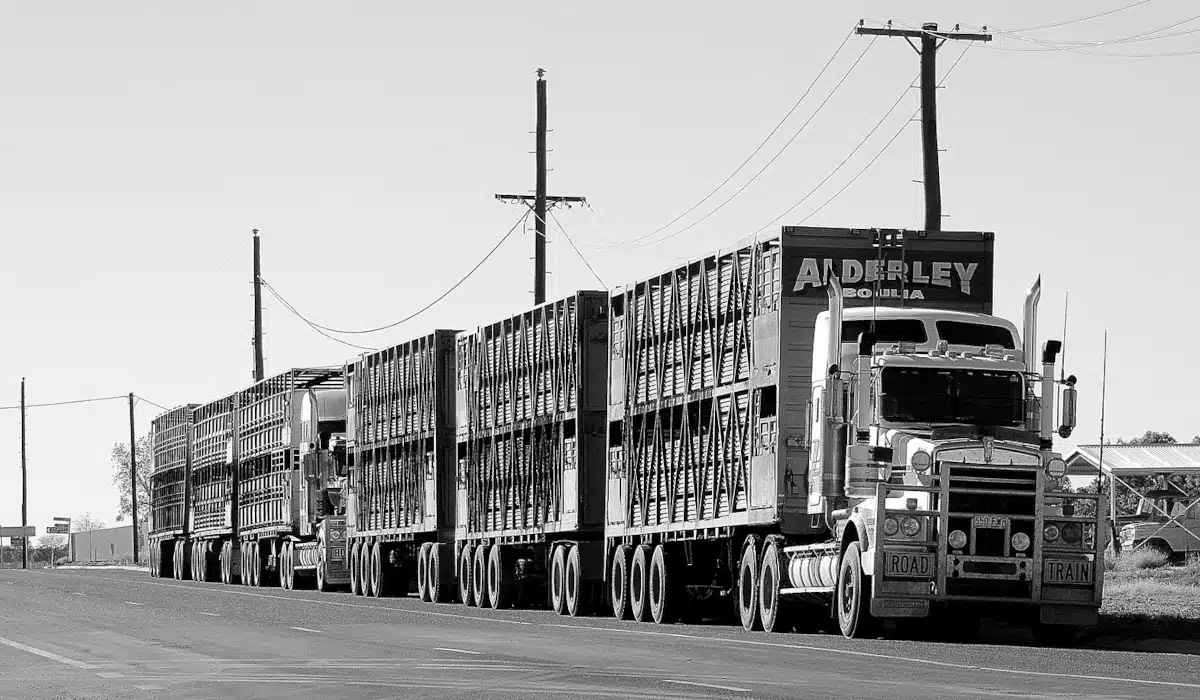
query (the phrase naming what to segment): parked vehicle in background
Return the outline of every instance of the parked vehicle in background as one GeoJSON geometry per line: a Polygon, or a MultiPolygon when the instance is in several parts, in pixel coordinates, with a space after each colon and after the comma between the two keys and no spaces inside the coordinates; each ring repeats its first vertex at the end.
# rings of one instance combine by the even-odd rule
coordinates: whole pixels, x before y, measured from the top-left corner
{"type": "Polygon", "coordinates": [[[1122,552],[1142,548],[1160,552],[1170,561],[1184,561],[1189,554],[1200,553],[1200,497],[1190,496],[1176,489],[1159,489],[1148,491],[1140,498],[1135,515],[1120,529],[1120,541],[1122,552]]]}

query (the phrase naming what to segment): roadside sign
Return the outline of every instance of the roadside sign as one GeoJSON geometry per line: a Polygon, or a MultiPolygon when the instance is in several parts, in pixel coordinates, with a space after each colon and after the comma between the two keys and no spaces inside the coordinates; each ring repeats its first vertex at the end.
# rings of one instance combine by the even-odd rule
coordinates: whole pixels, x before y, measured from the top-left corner
{"type": "Polygon", "coordinates": [[[24,542],[25,538],[21,537],[14,537],[16,536],[10,538],[10,544],[12,548],[16,549],[20,549],[24,547],[24,542]]]}
{"type": "Polygon", "coordinates": [[[47,534],[69,534],[70,530],[68,525],[54,525],[47,528],[46,531],[47,534]]]}
{"type": "Polygon", "coordinates": [[[0,537],[20,538],[25,537],[31,537],[36,536],[36,526],[11,526],[9,527],[0,527],[0,537]]]}
{"type": "Polygon", "coordinates": [[[63,522],[68,524],[72,521],[71,520],[70,518],[56,517],[55,516],[54,521],[59,522],[63,522]]]}

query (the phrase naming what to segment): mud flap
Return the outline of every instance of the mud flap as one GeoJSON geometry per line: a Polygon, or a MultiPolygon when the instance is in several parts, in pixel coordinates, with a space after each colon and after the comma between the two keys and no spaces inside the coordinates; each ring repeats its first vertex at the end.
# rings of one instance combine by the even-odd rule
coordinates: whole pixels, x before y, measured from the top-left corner
{"type": "Polygon", "coordinates": [[[1088,627],[1097,625],[1099,621],[1099,609],[1093,606],[1063,605],[1041,605],[1038,615],[1040,622],[1044,624],[1063,625],[1082,627],[1088,627]]]}
{"type": "Polygon", "coordinates": [[[885,598],[877,598],[873,597],[870,603],[870,611],[873,616],[879,618],[919,618],[928,617],[930,613],[930,600],[924,600],[885,598]]]}

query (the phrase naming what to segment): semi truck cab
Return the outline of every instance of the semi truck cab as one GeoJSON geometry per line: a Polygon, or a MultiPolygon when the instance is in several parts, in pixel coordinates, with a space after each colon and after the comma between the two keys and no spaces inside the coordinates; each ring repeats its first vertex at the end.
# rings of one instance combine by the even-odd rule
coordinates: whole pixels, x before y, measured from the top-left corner
{"type": "MultiPolygon", "coordinates": [[[[1062,345],[1052,339],[1035,353],[1036,304],[1040,296],[1040,278],[1027,296],[1024,343],[1011,322],[990,315],[921,308],[842,308],[842,293],[835,278],[828,287],[830,309],[818,316],[815,328],[809,430],[810,513],[823,515],[834,540],[829,546],[790,548],[794,585],[811,592],[833,583],[832,612],[846,637],[867,635],[878,619],[929,617],[933,608],[1022,609],[1032,613],[1035,634],[1061,639],[1097,620],[1101,594],[1103,502],[1098,497],[1095,517],[1054,514],[1051,505],[1072,494],[1059,492],[1066,465],[1053,446],[1056,357],[1062,345]]],[[[1064,380],[1061,437],[1068,437],[1075,424],[1075,377],[1064,380]]]]}

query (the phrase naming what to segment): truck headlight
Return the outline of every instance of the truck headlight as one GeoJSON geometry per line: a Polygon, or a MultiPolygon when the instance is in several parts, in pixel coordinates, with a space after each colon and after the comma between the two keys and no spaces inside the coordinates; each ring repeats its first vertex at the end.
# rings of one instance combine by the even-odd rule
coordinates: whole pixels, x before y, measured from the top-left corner
{"type": "Polygon", "coordinates": [[[911,465],[914,470],[919,473],[924,473],[930,469],[932,459],[928,452],[918,451],[913,454],[911,461],[911,465]]]}
{"type": "Polygon", "coordinates": [[[905,517],[901,523],[901,529],[905,536],[912,537],[918,534],[920,530],[920,523],[914,517],[905,517]]]}
{"type": "Polygon", "coordinates": [[[887,516],[884,522],[884,532],[886,536],[892,536],[896,535],[900,528],[899,523],[894,516],[887,516]]]}
{"type": "Polygon", "coordinates": [[[1061,529],[1061,537],[1063,541],[1069,544],[1077,544],[1082,538],[1082,529],[1079,523],[1072,522],[1064,525],[1061,529]]]}
{"type": "Polygon", "coordinates": [[[1011,540],[1012,547],[1019,552],[1024,552],[1030,547],[1030,539],[1028,535],[1022,532],[1013,533],[1011,540]]]}
{"type": "Polygon", "coordinates": [[[948,537],[949,546],[953,549],[963,549],[967,543],[967,534],[960,530],[953,530],[948,537]]]}
{"type": "Polygon", "coordinates": [[[1043,537],[1046,542],[1055,542],[1059,537],[1060,533],[1059,529],[1056,525],[1050,524],[1044,527],[1043,533],[1043,537]]]}
{"type": "Polygon", "coordinates": [[[1055,457],[1048,461],[1045,468],[1048,476],[1055,479],[1059,479],[1065,476],[1066,468],[1065,462],[1061,458],[1055,457]]]}

